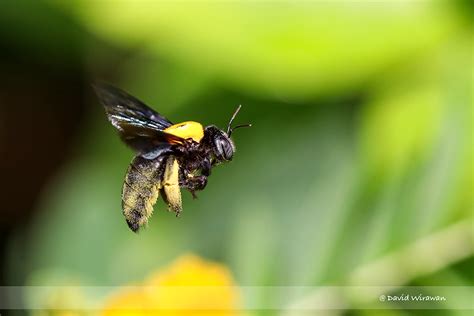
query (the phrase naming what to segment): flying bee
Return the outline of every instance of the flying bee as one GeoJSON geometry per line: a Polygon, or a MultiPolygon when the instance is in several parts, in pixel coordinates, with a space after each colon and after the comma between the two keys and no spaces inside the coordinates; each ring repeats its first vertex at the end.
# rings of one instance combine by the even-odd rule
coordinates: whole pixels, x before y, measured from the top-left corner
{"type": "Polygon", "coordinates": [[[205,188],[212,169],[215,165],[232,160],[236,148],[231,138],[232,132],[238,128],[252,126],[248,124],[232,127],[232,123],[242,106],[239,106],[233,114],[225,132],[214,125],[204,127],[198,122],[190,121],[174,124],[139,100],[120,89],[106,84],[94,85],[97,94],[105,109],[108,119],[117,130],[123,142],[132,148],[136,153],[126,173],[122,191],[122,210],[129,228],[134,232],[147,223],[153,211],[153,207],[160,194],[168,206],[168,210],[175,212],[178,217],[182,211],[181,188],[188,189],[195,199],[196,192],[205,188]]]}

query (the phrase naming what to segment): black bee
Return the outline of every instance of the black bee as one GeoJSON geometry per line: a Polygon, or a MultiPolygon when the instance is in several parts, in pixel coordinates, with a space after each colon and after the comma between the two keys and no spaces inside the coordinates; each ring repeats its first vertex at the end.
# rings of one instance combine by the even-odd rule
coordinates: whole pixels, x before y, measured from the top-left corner
{"type": "Polygon", "coordinates": [[[160,194],[168,205],[168,210],[175,212],[178,217],[182,209],[181,195],[180,188],[186,188],[196,198],[195,192],[205,188],[212,168],[219,163],[231,161],[235,151],[235,146],[230,137],[233,131],[238,128],[252,126],[248,124],[232,127],[232,123],[241,107],[240,105],[230,119],[226,132],[213,125],[204,128],[200,123],[191,121],[174,124],[166,118],[147,106],[139,100],[120,89],[109,85],[100,84],[94,86],[101,102],[105,108],[108,119],[118,131],[122,140],[136,152],[126,174],[122,191],[122,209],[128,225],[132,231],[137,232],[141,226],[146,224],[153,211],[153,207],[160,194]]]}

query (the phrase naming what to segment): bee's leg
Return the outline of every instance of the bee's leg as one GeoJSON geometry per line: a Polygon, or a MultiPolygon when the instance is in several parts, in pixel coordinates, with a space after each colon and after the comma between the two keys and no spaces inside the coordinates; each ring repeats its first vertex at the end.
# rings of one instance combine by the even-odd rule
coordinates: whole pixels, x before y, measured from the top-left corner
{"type": "Polygon", "coordinates": [[[204,189],[206,187],[207,183],[207,176],[203,175],[199,175],[201,176],[198,176],[193,179],[194,189],[195,191],[199,191],[204,189]]]}
{"type": "Polygon", "coordinates": [[[206,187],[207,183],[207,176],[203,175],[199,175],[201,176],[195,176],[187,179],[184,185],[184,186],[192,195],[195,200],[197,198],[196,194],[196,190],[197,191],[203,190],[206,187]]]}
{"type": "Polygon", "coordinates": [[[186,169],[184,168],[180,168],[179,175],[179,186],[188,190],[192,193],[193,199],[197,198],[197,197],[194,192],[193,192],[189,189],[190,183],[190,178],[191,180],[194,176],[193,174],[186,169]]]}
{"type": "Polygon", "coordinates": [[[208,159],[204,159],[201,164],[201,174],[207,177],[210,176],[212,167],[211,161],[208,159]]]}
{"type": "Polygon", "coordinates": [[[166,199],[169,209],[175,212],[177,217],[180,215],[182,208],[182,204],[179,179],[180,177],[179,165],[177,160],[171,155],[166,162],[166,164],[162,182],[162,185],[164,193],[164,198],[166,199]]]}

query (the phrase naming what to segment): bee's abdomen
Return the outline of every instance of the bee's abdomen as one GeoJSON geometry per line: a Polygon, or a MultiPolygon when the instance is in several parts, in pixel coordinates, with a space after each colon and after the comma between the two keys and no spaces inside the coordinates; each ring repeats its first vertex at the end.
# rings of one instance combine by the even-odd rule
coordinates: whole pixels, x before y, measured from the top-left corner
{"type": "Polygon", "coordinates": [[[125,177],[122,193],[122,209],[128,225],[135,233],[142,226],[146,224],[153,211],[153,207],[157,200],[161,186],[161,175],[163,171],[161,162],[165,158],[161,156],[153,160],[148,160],[138,156],[132,160],[125,177]]]}

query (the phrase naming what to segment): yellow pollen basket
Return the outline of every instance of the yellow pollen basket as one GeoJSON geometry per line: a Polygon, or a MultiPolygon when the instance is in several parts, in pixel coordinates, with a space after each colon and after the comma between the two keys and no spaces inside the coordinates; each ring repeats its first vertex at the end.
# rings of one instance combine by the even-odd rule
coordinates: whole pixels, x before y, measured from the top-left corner
{"type": "Polygon", "coordinates": [[[200,123],[192,121],[188,121],[176,124],[164,129],[164,132],[180,137],[184,139],[188,139],[190,138],[196,142],[200,142],[204,135],[204,128],[200,123]]]}

